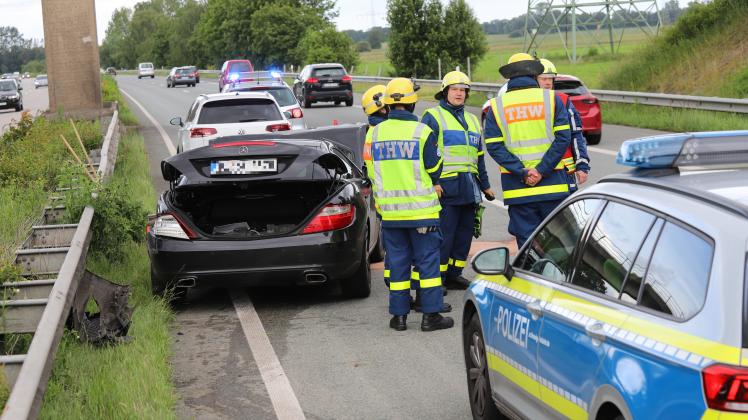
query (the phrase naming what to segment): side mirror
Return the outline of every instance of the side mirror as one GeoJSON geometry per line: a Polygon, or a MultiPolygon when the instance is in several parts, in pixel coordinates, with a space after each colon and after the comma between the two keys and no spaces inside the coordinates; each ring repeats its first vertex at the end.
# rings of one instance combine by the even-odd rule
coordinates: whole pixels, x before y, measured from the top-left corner
{"type": "Polygon", "coordinates": [[[170,124],[175,126],[177,125],[181,127],[185,126],[184,125],[182,120],[181,117],[175,117],[170,120],[170,124]]]}
{"type": "Polygon", "coordinates": [[[486,95],[487,99],[492,99],[497,95],[493,92],[487,92],[486,95]]]}
{"type": "Polygon", "coordinates": [[[514,272],[509,260],[509,250],[505,247],[488,249],[480,252],[473,258],[471,265],[476,273],[487,275],[504,275],[509,281],[513,276],[514,272]]]}
{"type": "Polygon", "coordinates": [[[292,115],[290,111],[283,111],[283,114],[286,119],[291,119],[292,117],[292,115]]]}

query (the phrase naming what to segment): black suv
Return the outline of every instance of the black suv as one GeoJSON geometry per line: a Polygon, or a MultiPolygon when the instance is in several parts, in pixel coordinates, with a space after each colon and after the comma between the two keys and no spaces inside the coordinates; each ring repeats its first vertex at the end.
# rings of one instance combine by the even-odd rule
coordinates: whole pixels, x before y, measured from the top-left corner
{"type": "Polygon", "coordinates": [[[12,78],[10,79],[4,79],[0,80],[0,109],[6,109],[13,108],[17,111],[23,111],[23,105],[22,94],[21,92],[22,88],[18,82],[12,78]]]}
{"type": "Polygon", "coordinates": [[[313,64],[305,66],[294,81],[293,91],[299,101],[306,108],[310,108],[312,103],[321,101],[334,102],[336,106],[345,101],[346,106],[353,106],[352,83],[352,79],[341,64],[333,63],[325,63],[323,64],[313,64]]]}

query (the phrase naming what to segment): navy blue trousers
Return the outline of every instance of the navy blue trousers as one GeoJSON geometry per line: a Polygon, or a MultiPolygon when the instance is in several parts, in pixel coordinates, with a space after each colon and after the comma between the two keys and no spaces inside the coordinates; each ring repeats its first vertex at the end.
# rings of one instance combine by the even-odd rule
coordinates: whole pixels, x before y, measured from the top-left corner
{"type": "Polygon", "coordinates": [[[444,238],[441,246],[440,257],[440,271],[442,276],[455,277],[459,276],[462,272],[465,265],[472,241],[474,230],[474,224],[476,208],[474,204],[451,205],[447,204],[443,204],[440,214],[440,224],[442,232],[444,238]]]}
{"type": "Polygon", "coordinates": [[[543,201],[523,204],[509,205],[509,222],[508,231],[515,237],[519,249],[528,240],[533,232],[541,223],[563,200],[543,201]]]}
{"type": "Polygon", "coordinates": [[[422,234],[418,233],[415,228],[383,228],[383,238],[386,255],[385,270],[389,270],[389,312],[393,315],[407,315],[410,311],[411,266],[415,265],[418,269],[420,294],[423,313],[437,313],[443,307],[443,296],[442,285],[439,268],[439,252],[442,236],[439,230],[422,234]]]}

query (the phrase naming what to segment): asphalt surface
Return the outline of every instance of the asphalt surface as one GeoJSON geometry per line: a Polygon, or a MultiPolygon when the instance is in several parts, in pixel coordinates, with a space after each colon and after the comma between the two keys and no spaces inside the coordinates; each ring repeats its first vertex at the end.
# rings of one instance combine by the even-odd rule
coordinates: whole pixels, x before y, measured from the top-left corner
{"type": "Polygon", "coordinates": [[[15,109],[0,109],[0,135],[4,133],[11,124],[20,120],[22,113],[27,112],[34,116],[39,113],[47,111],[49,104],[49,100],[47,87],[42,87],[35,90],[33,82],[34,78],[22,79],[22,93],[24,106],[24,110],[20,112],[15,111],[15,109]]]}
{"type": "MultiPolygon", "coordinates": [[[[362,300],[342,300],[331,287],[307,288],[268,288],[234,289],[231,294],[246,293],[251,300],[271,345],[306,417],[310,419],[338,419],[351,418],[406,419],[414,418],[447,419],[470,418],[470,414],[461,341],[461,291],[452,291],[444,299],[456,309],[452,314],[458,327],[433,333],[422,333],[419,329],[420,315],[409,317],[408,331],[398,334],[388,328],[387,295],[381,264],[372,266],[372,296],[362,300]]],[[[266,366],[257,363],[228,291],[206,288],[190,292],[187,304],[179,308],[174,326],[173,379],[180,397],[177,412],[181,418],[275,418],[274,402],[260,374],[266,366]]],[[[177,129],[168,123],[173,116],[184,116],[198,94],[218,92],[217,83],[207,79],[194,88],[181,87],[166,89],[164,78],[138,80],[132,76],[117,76],[120,88],[147,110],[176,147],[177,129]]],[[[615,163],[615,154],[623,140],[660,133],[652,130],[605,125],[601,144],[591,149],[592,171],[588,185],[605,175],[622,171],[615,163]]],[[[159,162],[170,154],[160,132],[142,110],[129,99],[131,107],[139,118],[149,157],[153,182],[159,192],[168,187],[161,177],[159,162]]],[[[511,246],[512,237],[506,233],[507,215],[503,206],[486,203],[483,236],[474,242],[474,250],[504,243],[511,246]]],[[[353,107],[316,105],[304,111],[307,125],[314,126],[365,121],[358,99],[353,107]]],[[[499,172],[496,163],[487,157],[487,165],[494,191],[500,196],[499,172]]],[[[423,103],[416,108],[419,114],[434,103],[423,103]]],[[[464,275],[469,277],[474,274],[468,267],[464,275]]]]}

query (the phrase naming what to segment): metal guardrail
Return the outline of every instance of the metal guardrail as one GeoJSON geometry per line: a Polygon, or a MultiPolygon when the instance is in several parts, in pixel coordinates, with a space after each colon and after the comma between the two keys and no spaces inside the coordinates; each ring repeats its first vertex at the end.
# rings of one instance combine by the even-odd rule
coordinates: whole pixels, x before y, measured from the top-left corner
{"type": "MultiPolygon", "coordinates": [[[[42,220],[43,225],[32,227],[32,231],[22,248],[16,251],[16,263],[27,280],[0,285],[12,299],[0,302],[5,322],[0,323],[0,334],[34,332],[27,354],[0,356],[0,364],[12,389],[2,414],[1,420],[33,419],[38,416],[56,354],[79,282],[85,270],[87,252],[91,237],[91,227],[94,211],[93,207],[85,207],[78,224],[50,224],[50,215],[64,212],[64,206],[46,208],[42,220]]],[[[113,171],[119,140],[118,113],[115,107],[99,156],[92,152],[92,159],[99,158],[98,172],[106,179],[113,171]]],[[[71,188],[58,188],[57,194],[63,194],[71,188]]]]}
{"type": "MultiPolygon", "coordinates": [[[[590,91],[602,102],[633,103],[655,106],[681,108],[738,113],[748,113],[748,99],[722,98],[657,93],[635,92],[603,90],[594,89],[590,91]]],[[[471,86],[471,90],[476,92],[497,93],[502,84],[474,82],[471,86]]],[[[387,84],[392,78],[387,77],[365,76],[352,76],[354,81],[387,84]]],[[[441,80],[421,79],[415,79],[418,84],[440,86],[441,80]]],[[[283,73],[283,77],[295,77],[296,73],[283,73]]]]}

